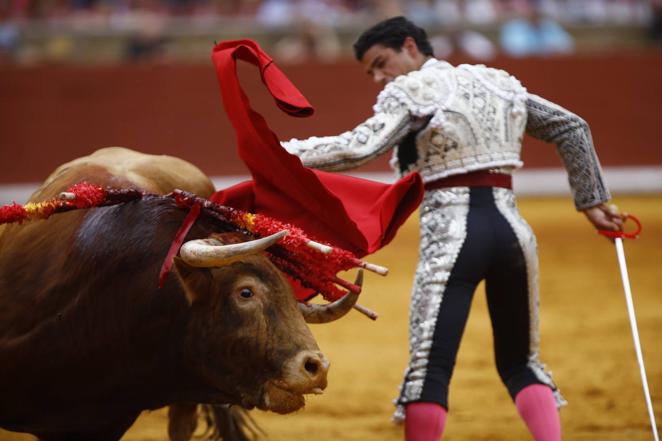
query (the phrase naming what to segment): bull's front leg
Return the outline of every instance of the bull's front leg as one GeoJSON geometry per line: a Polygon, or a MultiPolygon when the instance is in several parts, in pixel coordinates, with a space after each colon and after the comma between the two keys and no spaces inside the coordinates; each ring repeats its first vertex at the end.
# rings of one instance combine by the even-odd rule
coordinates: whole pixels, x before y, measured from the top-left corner
{"type": "Polygon", "coordinates": [[[197,427],[198,415],[197,408],[197,404],[193,403],[177,403],[169,406],[168,415],[168,433],[171,441],[189,441],[191,438],[197,427]]]}

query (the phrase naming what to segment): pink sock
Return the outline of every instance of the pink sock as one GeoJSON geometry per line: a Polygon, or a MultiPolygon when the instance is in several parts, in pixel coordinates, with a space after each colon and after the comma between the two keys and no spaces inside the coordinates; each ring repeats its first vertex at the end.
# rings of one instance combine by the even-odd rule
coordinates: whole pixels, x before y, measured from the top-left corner
{"type": "Polygon", "coordinates": [[[556,406],[556,402],[551,389],[544,385],[538,384],[534,384],[524,388],[516,395],[515,402],[518,412],[525,422],[535,441],[560,441],[561,437],[560,420],[558,411],[556,406]]]}
{"type": "Polygon", "coordinates": [[[436,403],[428,402],[417,402],[406,405],[405,432],[405,441],[439,441],[443,432],[445,425],[447,412],[445,408],[436,403]]]}

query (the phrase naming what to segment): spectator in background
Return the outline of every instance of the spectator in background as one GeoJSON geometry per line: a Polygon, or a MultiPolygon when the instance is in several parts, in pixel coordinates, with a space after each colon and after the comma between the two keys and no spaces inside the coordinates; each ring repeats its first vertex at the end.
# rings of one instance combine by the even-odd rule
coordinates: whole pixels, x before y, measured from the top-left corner
{"type": "Polygon", "coordinates": [[[130,62],[150,62],[163,60],[166,54],[166,47],[167,39],[159,34],[144,32],[136,32],[127,39],[125,50],[125,59],[130,62]]]}
{"type": "Polygon", "coordinates": [[[430,39],[435,55],[440,58],[448,58],[455,54],[459,54],[470,59],[480,61],[488,61],[494,58],[497,52],[495,46],[489,39],[479,32],[471,29],[454,28],[448,30],[446,33],[433,35],[430,39]]]}
{"type": "Polygon", "coordinates": [[[19,36],[20,36],[18,27],[12,18],[11,18],[9,5],[5,3],[0,3],[0,64],[9,63],[14,61],[18,52],[19,36]]]}
{"type": "Polygon", "coordinates": [[[500,31],[500,44],[503,51],[508,55],[515,57],[522,57],[540,55],[566,54],[574,51],[574,41],[568,32],[559,24],[544,12],[540,0],[534,0],[527,6],[520,8],[521,16],[512,18],[504,23],[500,31]]]}
{"type": "Polygon", "coordinates": [[[343,3],[336,0],[265,0],[258,9],[256,18],[260,24],[274,31],[283,31],[286,35],[280,38],[275,45],[275,52],[277,57],[284,62],[300,62],[313,59],[323,61],[336,58],[341,50],[339,39],[335,32],[334,25],[345,12],[343,3]]]}
{"type": "Polygon", "coordinates": [[[155,0],[138,0],[133,3],[133,8],[121,17],[116,17],[116,25],[120,28],[127,30],[131,34],[126,43],[125,50],[125,59],[130,62],[159,61],[164,59],[166,55],[166,48],[167,40],[164,31],[168,21],[165,12],[164,4],[155,0]]]}
{"type": "Polygon", "coordinates": [[[474,60],[487,61],[492,59],[496,54],[496,48],[490,40],[474,28],[493,25],[498,19],[498,13],[492,0],[409,0],[403,9],[403,13],[408,16],[414,21],[428,27],[441,26],[442,32],[432,35],[430,39],[435,55],[440,58],[447,58],[457,53],[474,60]]]}
{"type": "Polygon", "coordinates": [[[658,44],[662,43],[662,0],[651,0],[651,19],[649,27],[649,34],[650,38],[653,42],[658,44]]]}
{"type": "MultiPolygon", "coordinates": [[[[499,45],[511,56],[523,56],[572,52],[574,48],[573,39],[558,23],[578,25],[638,25],[642,31],[641,44],[646,41],[643,32],[647,30],[652,41],[661,41],[660,0],[0,0],[0,58],[10,62],[20,56],[20,62],[85,60],[97,60],[100,52],[88,49],[94,45],[78,43],[89,35],[102,35],[114,38],[132,35],[121,53],[128,60],[151,60],[199,52],[184,50],[177,52],[179,37],[187,32],[194,33],[223,31],[223,25],[230,23],[234,30],[243,26],[248,32],[258,27],[265,38],[276,41],[275,54],[283,63],[308,60],[329,61],[345,54],[339,39],[367,21],[405,14],[432,31],[430,41],[438,57],[458,56],[474,61],[489,61],[495,56],[499,45]],[[485,33],[500,29],[500,37],[488,39],[485,33]],[[37,38],[21,41],[22,34],[41,35],[37,38]],[[26,32],[26,27],[40,32],[26,32]]],[[[605,39],[603,44],[608,45],[615,41],[605,39]]]]}
{"type": "MultiPolygon", "coordinates": [[[[568,20],[580,23],[603,24],[640,24],[645,21],[648,14],[648,5],[652,2],[649,0],[563,0],[564,17],[568,20]]],[[[652,0],[653,3],[657,0],[652,0]]]]}

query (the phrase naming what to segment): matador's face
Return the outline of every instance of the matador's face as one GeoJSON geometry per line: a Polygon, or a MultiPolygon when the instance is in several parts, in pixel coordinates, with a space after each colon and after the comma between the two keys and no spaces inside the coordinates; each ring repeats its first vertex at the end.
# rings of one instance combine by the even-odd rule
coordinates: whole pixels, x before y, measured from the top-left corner
{"type": "Polygon", "coordinates": [[[370,47],[364,54],[360,62],[369,76],[376,82],[384,86],[399,76],[420,68],[425,60],[425,58],[418,49],[415,42],[411,37],[407,37],[403,45],[399,50],[388,47],[381,44],[376,44],[370,47]]]}

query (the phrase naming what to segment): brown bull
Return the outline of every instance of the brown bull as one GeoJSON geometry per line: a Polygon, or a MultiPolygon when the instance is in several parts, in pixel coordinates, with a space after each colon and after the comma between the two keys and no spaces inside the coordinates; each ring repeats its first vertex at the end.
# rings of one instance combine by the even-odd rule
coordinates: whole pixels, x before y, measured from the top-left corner
{"type": "MultiPolygon", "coordinates": [[[[191,418],[196,403],[235,404],[286,413],[303,407],[305,393],[320,393],[325,388],[328,365],[306,325],[298,307],[288,282],[261,252],[276,242],[284,233],[247,243],[236,233],[219,233],[219,221],[203,216],[195,223],[164,287],[158,288],[158,273],[171,241],[187,213],[168,199],[154,197],[120,205],[57,214],[47,220],[0,227],[0,426],[10,430],[32,433],[44,440],[118,440],[142,411],[180,403],[171,409],[171,416],[191,418]]],[[[83,181],[103,185],[164,193],[178,187],[208,197],[214,189],[208,178],[193,166],[176,158],[145,155],[113,147],[63,165],[32,196],[33,202],[52,198],[72,184],[83,181]]],[[[313,321],[334,319],[350,309],[355,298],[314,314],[313,321]]],[[[192,429],[176,424],[170,428],[172,437],[186,439],[192,429]]]]}

